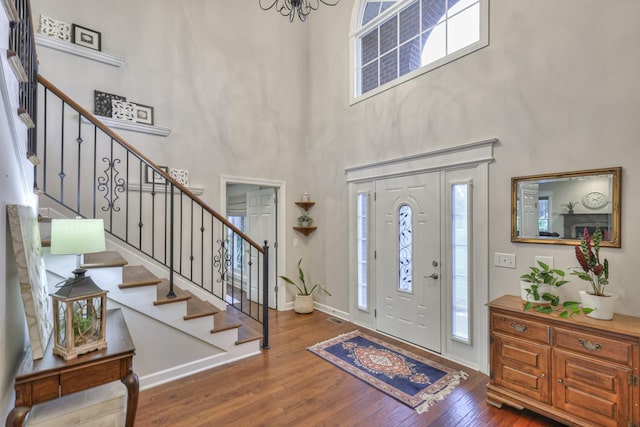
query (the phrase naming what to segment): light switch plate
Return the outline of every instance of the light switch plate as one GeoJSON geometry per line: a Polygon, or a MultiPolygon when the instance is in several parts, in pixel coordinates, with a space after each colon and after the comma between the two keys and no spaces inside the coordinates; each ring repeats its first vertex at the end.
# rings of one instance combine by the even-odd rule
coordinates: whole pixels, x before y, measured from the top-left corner
{"type": "Polygon", "coordinates": [[[494,256],[494,265],[498,267],[516,269],[516,255],[514,254],[500,253],[496,252],[494,256]]]}

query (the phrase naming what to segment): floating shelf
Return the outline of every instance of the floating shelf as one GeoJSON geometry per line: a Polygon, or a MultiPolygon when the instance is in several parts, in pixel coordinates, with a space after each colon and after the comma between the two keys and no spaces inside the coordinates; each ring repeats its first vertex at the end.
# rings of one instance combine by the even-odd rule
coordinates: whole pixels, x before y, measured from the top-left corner
{"type": "Polygon", "coordinates": [[[308,211],[311,207],[315,205],[315,202],[310,202],[312,201],[306,202],[298,201],[294,203],[306,211],[308,211]]]}
{"type": "MultiPolygon", "coordinates": [[[[99,116],[94,116],[104,124],[112,128],[116,128],[120,129],[149,134],[166,137],[171,133],[172,129],[168,128],[136,123],[118,119],[114,119],[109,117],[99,116]]],[[[84,116],[81,120],[85,123],[90,123],[84,116]]]]}
{"type": "Polygon", "coordinates": [[[74,55],[78,56],[117,67],[120,67],[124,62],[124,58],[122,58],[99,51],[81,46],[52,37],[37,33],[36,32],[35,37],[36,44],[42,46],[50,48],[74,55]]]}
{"type": "Polygon", "coordinates": [[[313,232],[318,228],[314,226],[308,227],[302,227],[295,226],[293,229],[307,236],[313,232]]]}

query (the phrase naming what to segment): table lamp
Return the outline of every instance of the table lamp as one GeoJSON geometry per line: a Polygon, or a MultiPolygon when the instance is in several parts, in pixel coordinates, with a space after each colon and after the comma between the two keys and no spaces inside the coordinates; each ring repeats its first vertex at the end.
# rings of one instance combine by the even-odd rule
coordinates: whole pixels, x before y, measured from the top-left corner
{"type": "Polygon", "coordinates": [[[67,279],[57,292],[51,294],[53,301],[54,323],[54,340],[53,353],[62,357],[66,360],[75,359],[80,355],[92,351],[106,348],[107,344],[105,338],[106,314],[106,292],[99,288],[89,276],[85,276],[86,269],[81,268],[83,254],[104,251],[105,245],[104,224],[102,219],[53,219],[51,225],[51,254],[55,255],[59,254],[76,255],[76,268],[73,272],[74,277],[67,279]]]}

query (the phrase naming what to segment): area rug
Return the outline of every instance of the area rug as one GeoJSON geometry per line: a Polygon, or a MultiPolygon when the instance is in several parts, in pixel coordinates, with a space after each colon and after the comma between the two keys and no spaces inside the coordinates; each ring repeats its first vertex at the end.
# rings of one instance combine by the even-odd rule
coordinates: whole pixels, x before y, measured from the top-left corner
{"type": "Polygon", "coordinates": [[[356,330],[311,346],[308,350],[410,407],[421,413],[427,412],[429,408],[449,395],[462,379],[466,379],[468,375],[464,372],[447,367],[441,364],[410,352],[356,330]]]}

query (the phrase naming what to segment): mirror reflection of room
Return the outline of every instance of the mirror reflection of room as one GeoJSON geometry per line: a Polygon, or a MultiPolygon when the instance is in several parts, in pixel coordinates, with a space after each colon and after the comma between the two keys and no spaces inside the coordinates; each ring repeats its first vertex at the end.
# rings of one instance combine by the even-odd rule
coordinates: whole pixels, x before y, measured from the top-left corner
{"type": "Polygon", "coordinates": [[[574,172],[553,175],[513,178],[513,189],[515,201],[515,231],[511,233],[514,241],[528,241],[533,238],[540,242],[560,243],[564,240],[580,240],[585,228],[592,234],[598,227],[603,231],[604,241],[611,242],[616,240],[619,233],[616,226],[618,222],[615,218],[618,197],[616,191],[619,186],[619,170],[617,169],[574,172]]]}

